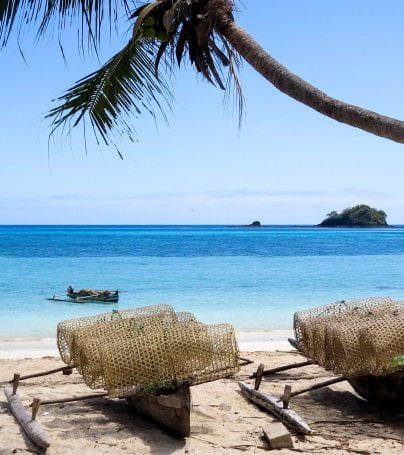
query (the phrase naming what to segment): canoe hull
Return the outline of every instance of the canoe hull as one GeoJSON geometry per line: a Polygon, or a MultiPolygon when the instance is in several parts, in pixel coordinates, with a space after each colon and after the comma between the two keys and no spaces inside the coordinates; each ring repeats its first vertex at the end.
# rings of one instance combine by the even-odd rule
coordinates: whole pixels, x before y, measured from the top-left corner
{"type": "Polygon", "coordinates": [[[190,435],[190,423],[191,395],[188,383],[183,383],[178,389],[170,393],[158,395],[149,394],[141,396],[131,397],[126,398],[129,406],[142,416],[154,422],[168,433],[176,437],[182,438],[190,435]]]}
{"type": "Polygon", "coordinates": [[[377,406],[385,409],[400,410],[404,409],[404,374],[403,372],[382,376],[363,376],[355,378],[351,378],[347,379],[350,384],[357,393],[368,402],[376,404],[377,406]]]}

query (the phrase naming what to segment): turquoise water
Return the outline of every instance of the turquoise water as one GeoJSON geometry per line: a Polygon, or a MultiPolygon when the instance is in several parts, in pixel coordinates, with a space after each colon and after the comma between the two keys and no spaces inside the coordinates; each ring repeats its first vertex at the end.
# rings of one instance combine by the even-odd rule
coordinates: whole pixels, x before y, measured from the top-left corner
{"type": "Polygon", "coordinates": [[[177,310],[192,311],[202,322],[230,322],[240,331],[249,331],[291,328],[294,311],[344,299],[386,295],[404,301],[404,228],[380,229],[324,229],[305,227],[270,227],[250,229],[221,226],[74,226],[2,226],[0,230],[0,287],[2,294],[0,306],[0,338],[31,338],[55,336],[57,321],[106,311],[162,303],[171,304],[177,310]],[[47,301],[46,297],[63,292],[69,283],[78,288],[85,287],[120,289],[127,291],[121,295],[119,304],[81,304],[47,301]]]}

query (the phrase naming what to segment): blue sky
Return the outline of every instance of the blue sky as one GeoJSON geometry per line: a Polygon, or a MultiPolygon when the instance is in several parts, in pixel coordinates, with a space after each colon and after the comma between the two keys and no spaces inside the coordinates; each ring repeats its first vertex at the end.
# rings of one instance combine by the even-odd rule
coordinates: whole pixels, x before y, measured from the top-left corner
{"type": "MultiPolygon", "coordinates": [[[[392,224],[404,224],[404,146],[371,135],[326,118],[280,93],[244,63],[240,73],[246,100],[246,113],[242,128],[238,131],[236,113],[223,107],[223,93],[204,82],[189,68],[177,71],[173,80],[175,100],[169,126],[154,123],[148,116],[135,121],[139,142],[121,141],[120,147],[125,159],[121,161],[113,148],[100,147],[89,137],[86,152],[81,131],[77,131],[70,141],[52,143],[48,154],[49,122],[43,118],[52,105],[51,100],[59,95],[75,81],[97,67],[97,59],[79,57],[76,43],[65,33],[64,42],[68,63],[66,67],[56,43],[49,37],[35,43],[30,35],[22,36],[21,43],[28,65],[22,60],[15,40],[0,52],[1,81],[0,88],[0,154],[0,224],[244,224],[257,219],[266,224],[314,224],[320,222],[326,213],[363,202],[386,211],[392,224]]],[[[384,114],[404,120],[404,1],[392,0],[387,3],[374,0],[342,0],[338,2],[282,0],[244,0],[237,15],[237,21],[249,31],[268,52],[291,70],[330,95],[384,114]]],[[[103,44],[100,61],[104,61],[124,43],[125,28],[117,36],[103,44]]]]}

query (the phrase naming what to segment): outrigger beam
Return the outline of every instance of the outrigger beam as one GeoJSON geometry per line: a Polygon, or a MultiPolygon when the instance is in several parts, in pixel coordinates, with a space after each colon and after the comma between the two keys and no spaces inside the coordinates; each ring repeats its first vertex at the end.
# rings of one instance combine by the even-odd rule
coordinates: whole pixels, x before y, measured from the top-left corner
{"type": "Polygon", "coordinates": [[[243,394],[252,401],[267,410],[287,426],[298,433],[307,434],[311,432],[311,430],[309,426],[299,415],[289,408],[284,409],[282,400],[278,399],[271,395],[254,389],[244,382],[238,382],[239,386],[243,394]]]}
{"type": "Polygon", "coordinates": [[[11,411],[30,439],[38,446],[45,449],[50,446],[50,442],[49,435],[40,422],[35,419],[41,403],[37,398],[34,402],[32,412],[32,413],[27,411],[21,402],[18,395],[14,393],[11,387],[6,387],[4,391],[6,397],[11,411]]]}

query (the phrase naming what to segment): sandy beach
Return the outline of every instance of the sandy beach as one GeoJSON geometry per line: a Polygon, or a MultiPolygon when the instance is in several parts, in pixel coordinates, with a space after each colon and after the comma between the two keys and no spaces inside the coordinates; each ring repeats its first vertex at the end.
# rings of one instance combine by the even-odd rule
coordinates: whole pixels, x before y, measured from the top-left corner
{"type": "MultiPolygon", "coordinates": [[[[240,393],[237,381],[242,380],[251,383],[249,376],[261,361],[268,368],[301,361],[302,357],[284,344],[286,333],[276,333],[237,334],[243,356],[253,360],[253,364],[242,367],[236,377],[199,385],[192,388],[191,436],[183,440],[174,439],[151,423],[138,416],[127,406],[126,401],[100,398],[55,405],[47,405],[40,408],[38,418],[50,434],[51,445],[46,454],[78,453],[83,454],[216,454],[265,453],[270,449],[263,437],[263,428],[274,420],[272,416],[246,400],[240,393]],[[247,351],[242,348],[247,345],[259,347],[259,343],[265,343],[266,350],[247,351]]],[[[292,399],[291,405],[311,426],[313,433],[305,437],[292,434],[294,449],[273,450],[269,453],[363,454],[398,454],[404,451],[404,414],[387,414],[378,410],[358,397],[346,381],[332,386],[298,396],[292,399]]],[[[2,388],[16,371],[26,374],[56,368],[62,365],[53,339],[43,340],[4,342],[0,344],[0,379],[2,388]]],[[[22,402],[27,407],[34,397],[43,399],[56,399],[92,393],[75,371],[71,376],[65,376],[60,373],[22,381],[18,390],[22,402]]],[[[23,453],[43,453],[26,436],[8,409],[4,395],[0,401],[0,454],[23,453]]],[[[262,381],[261,390],[277,395],[281,394],[285,384],[291,384],[295,390],[317,381],[331,378],[331,374],[316,366],[306,367],[279,373],[262,381]]]]}

